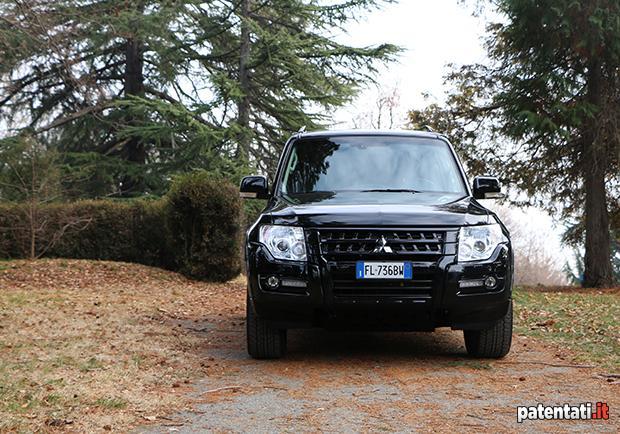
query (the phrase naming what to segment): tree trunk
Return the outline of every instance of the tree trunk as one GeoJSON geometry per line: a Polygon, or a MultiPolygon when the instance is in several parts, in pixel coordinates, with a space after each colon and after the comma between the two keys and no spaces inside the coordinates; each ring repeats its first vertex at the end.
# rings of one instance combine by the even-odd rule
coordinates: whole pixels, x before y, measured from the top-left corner
{"type": "Polygon", "coordinates": [[[239,65],[239,84],[242,95],[238,103],[238,117],[237,121],[241,130],[238,137],[237,157],[246,162],[249,160],[249,150],[251,141],[250,124],[249,116],[250,112],[250,99],[249,95],[250,89],[250,81],[248,65],[250,58],[251,43],[250,38],[250,28],[248,22],[250,12],[251,0],[242,0],[240,16],[242,20],[241,29],[241,39],[239,65]]]}
{"type": "MultiPolygon", "coordinates": [[[[611,286],[613,282],[613,277],[611,259],[611,241],[609,227],[609,219],[606,198],[605,176],[608,162],[604,147],[598,137],[597,120],[600,118],[596,114],[584,135],[583,168],[585,195],[585,268],[583,285],[587,287],[602,287],[611,286]]],[[[588,101],[602,110],[602,82],[603,78],[600,62],[596,60],[589,65],[588,78],[588,101]]]]}
{"type": "Polygon", "coordinates": [[[129,38],[126,43],[126,62],[125,79],[124,83],[125,87],[124,91],[126,96],[131,95],[136,96],[140,96],[144,94],[144,80],[143,71],[142,44],[137,38],[129,38]]]}
{"type": "Polygon", "coordinates": [[[33,260],[36,259],[36,252],[37,230],[38,221],[37,216],[38,216],[37,209],[38,202],[37,187],[37,173],[36,166],[38,159],[34,146],[32,146],[30,154],[30,164],[31,174],[28,210],[28,215],[30,230],[29,260],[33,260]]]}
{"type": "Polygon", "coordinates": [[[29,233],[29,259],[32,260],[36,259],[36,252],[37,230],[36,228],[37,220],[36,206],[33,198],[30,198],[29,205],[28,213],[29,233]]]}
{"type": "MultiPolygon", "coordinates": [[[[130,38],[126,40],[124,92],[125,96],[144,96],[144,79],[143,70],[144,66],[142,54],[143,50],[141,41],[135,38],[130,38]]],[[[140,137],[131,137],[124,147],[125,157],[128,161],[142,165],[146,163],[146,150],[143,142],[140,137]]],[[[143,180],[139,177],[128,175],[123,178],[122,195],[129,195],[142,192],[144,187],[143,180]]],[[[136,119],[128,115],[127,120],[128,125],[136,124],[136,119]]]]}

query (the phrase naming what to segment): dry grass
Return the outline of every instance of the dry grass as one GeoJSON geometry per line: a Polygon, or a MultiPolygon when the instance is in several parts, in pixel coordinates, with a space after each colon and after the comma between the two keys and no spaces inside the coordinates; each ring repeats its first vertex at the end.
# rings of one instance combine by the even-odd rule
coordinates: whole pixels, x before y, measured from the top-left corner
{"type": "Polygon", "coordinates": [[[214,303],[227,304],[226,291],[243,291],[243,281],[228,283],[225,291],[218,285],[191,281],[162,270],[131,264],[66,260],[42,260],[34,262],[3,262],[0,271],[0,431],[52,431],[62,427],[75,431],[123,431],[134,425],[189,406],[188,388],[191,381],[207,374],[202,358],[206,338],[191,330],[198,330],[214,303]]]}
{"type": "MultiPolygon", "coordinates": [[[[125,432],[139,424],[175,423],[165,416],[191,407],[194,403],[215,398],[212,394],[198,393],[191,385],[206,377],[224,386],[243,384],[253,388],[256,376],[270,381],[270,373],[287,371],[287,375],[303,377],[306,385],[315,383],[326,388],[334,387],[333,373],[338,371],[342,386],[358,376],[359,366],[348,357],[334,359],[325,355],[299,356],[274,364],[251,364],[240,370],[238,358],[221,358],[222,351],[243,354],[244,280],[217,285],[188,280],[174,273],[132,264],[67,260],[41,260],[34,262],[0,262],[0,432],[56,432],[60,429],[76,432],[125,432]]],[[[517,332],[537,338],[518,338],[511,357],[526,361],[524,370],[529,390],[542,390],[549,387],[548,378],[535,376],[526,362],[532,358],[558,362],[552,356],[571,359],[575,353],[580,360],[616,370],[618,361],[618,290],[564,292],[547,288],[550,292],[520,290],[516,294],[517,332]],[[543,340],[552,341],[548,348],[543,340]]],[[[462,371],[477,373],[477,384],[485,381],[509,395],[514,389],[514,373],[497,376],[496,368],[515,369],[514,365],[467,359],[437,363],[432,355],[411,364],[409,350],[403,347],[404,360],[388,354],[389,366],[398,366],[404,379],[418,374],[425,379],[428,360],[432,360],[432,372],[443,363],[455,375],[442,378],[438,388],[462,383],[462,371]]],[[[449,335],[451,348],[460,346],[460,335],[445,332],[428,339],[434,345],[427,351],[436,351],[437,340],[449,335]]],[[[374,354],[367,362],[366,375],[372,375],[377,365],[374,354]]],[[[306,386],[299,394],[307,395],[306,386]]]]}
{"type": "Polygon", "coordinates": [[[553,287],[549,288],[517,288],[514,293],[516,315],[515,320],[515,332],[549,341],[573,352],[577,361],[605,367],[616,372],[620,366],[620,288],[588,289],[569,287],[553,287]]]}

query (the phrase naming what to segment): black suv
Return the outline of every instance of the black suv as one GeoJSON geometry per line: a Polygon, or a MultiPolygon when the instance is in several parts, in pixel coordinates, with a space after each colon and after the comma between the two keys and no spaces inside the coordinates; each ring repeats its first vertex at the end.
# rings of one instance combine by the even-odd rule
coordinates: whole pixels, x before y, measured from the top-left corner
{"type": "Polygon", "coordinates": [[[497,216],[476,200],[501,197],[499,181],[491,177],[476,177],[471,190],[463,169],[450,143],[443,135],[426,132],[397,132],[327,131],[295,134],[285,145],[271,190],[264,176],[245,177],[241,183],[241,197],[269,199],[266,208],[248,231],[245,248],[248,283],[247,310],[247,342],[249,355],[256,358],[277,358],[285,354],[287,329],[319,326],[331,329],[360,330],[431,330],[444,326],[463,330],[468,354],[479,357],[503,357],[510,349],[512,333],[512,300],[513,256],[508,232],[497,216]]]}

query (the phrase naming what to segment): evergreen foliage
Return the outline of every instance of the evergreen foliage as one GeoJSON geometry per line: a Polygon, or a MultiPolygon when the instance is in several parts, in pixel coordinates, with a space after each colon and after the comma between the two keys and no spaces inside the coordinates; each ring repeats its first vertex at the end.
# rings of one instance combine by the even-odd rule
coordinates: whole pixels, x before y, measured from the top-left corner
{"type": "MultiPolygon", "coordinates": [[[[421,110],[412,110],[409,114],[411,126],[419,128],[426,124],[449,135],[467,161],[472,173],[498,173],[506,183],[525,193],[528,199],[516,201],[518,205],[528,204],[541,206],[581,227],[576,233],[584,236],[570,237],[571,241],[585,243],[585,286],[607,286],[612,284],[610,214],[618,212],[620,196],[620,4],[617,0],[490,0],[502,16],[501,22],[490,25],[487,47],[491,65],[467,65],[453,69],[445,80],[452,88],[444,105],[432,104],[421,110]]],[[[612,216],[612,233],[619,233],[612,216]]]]}
{"type": "Polygon", "coordinates": [[[83,196],[163,194],[172,175],[201,168],[235,179],[250,169],[271,170],[284,139],[302,126],[314,128],[329,121],[329,112],[350,100],[359,87],[371,80],[377,64],[392,60],[399,49],[387,43],[371,47],[353,47],[335,42],[335,37],[346,24],[384,0],[342,0],[327,3],[319,0],[118,1],[96,0],[34,0],[26,2],[0,1],[0,125],[9,125],[9,137],[26,132],[50,149],[72,154],[66,163],[91,179],[82,179],[83,196]]]}

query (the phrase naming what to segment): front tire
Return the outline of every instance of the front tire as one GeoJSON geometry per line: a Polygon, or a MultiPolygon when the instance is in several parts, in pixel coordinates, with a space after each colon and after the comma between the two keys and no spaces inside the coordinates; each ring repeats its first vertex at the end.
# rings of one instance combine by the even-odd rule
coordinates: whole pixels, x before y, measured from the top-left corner
{"type": "Polygon", "coordinates": [[[281,358],[286,353],[287,335],[286,329],[277,329],[273,327],[266,321],[260,318],[255,312],[248,296],[246,303],[246,326],[247,348],[248,353],[252,358],[259,359],[272,359],[281,358]]]}
{"type": "Polygon", "coordinates": [[[507,314],[491,327],[487,329],[477,330],[464,330],[465,345],[469,355],[480,358],[501,358],[508,354],[511,346],[513,325],[513,309],[511,300],[507,314]]]}

